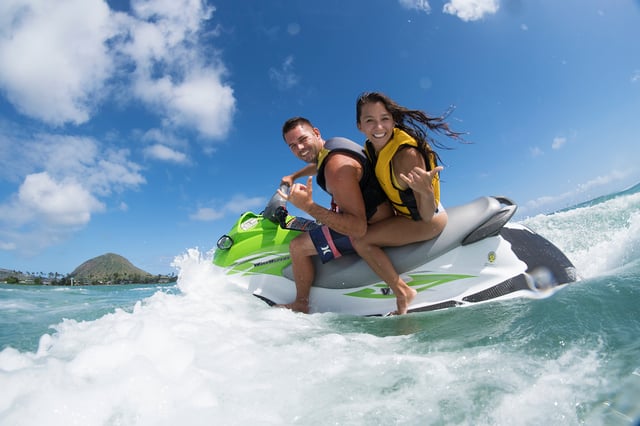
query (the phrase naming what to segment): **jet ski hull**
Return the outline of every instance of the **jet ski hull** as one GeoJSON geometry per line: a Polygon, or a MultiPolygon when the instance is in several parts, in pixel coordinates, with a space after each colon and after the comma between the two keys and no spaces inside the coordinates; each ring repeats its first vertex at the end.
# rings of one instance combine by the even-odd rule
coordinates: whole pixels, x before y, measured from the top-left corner
{"type": "MultiPolygon", "coordinates": [[[[576,271],[570,260],[552,243],[524,226],[508,222],[517,207],[509,200],[502,197],[481,197],[469,203],[448,209],[449,222],[441,235],[430,241],[385,249],[404,280],[418,292],[408,311],[417,312],[462,306],[515,297],[544,298],[561,287],[578,279],[576,271]]],[[[242,215],[229,234],[222,237],[232,241],[231,248],[217,248],[213,263],[222,267],[230,282],[240,286],[270,304],[289,303],[296,295],[287,243],[300,232],[284,229],[263,216],[248,212],[242,215]]],[[[384,315],[395,310],[395,296],[359,256],[349,254],[324,265],[315,258],[316,276],[310,297],[310,312],[332,312],[359,315],[384,315]]]]}

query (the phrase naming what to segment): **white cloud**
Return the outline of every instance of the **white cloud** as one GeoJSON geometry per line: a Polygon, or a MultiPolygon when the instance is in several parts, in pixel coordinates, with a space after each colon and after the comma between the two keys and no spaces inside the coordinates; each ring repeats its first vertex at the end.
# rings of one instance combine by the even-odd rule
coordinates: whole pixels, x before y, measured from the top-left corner
{"type": "MultiPolygon", "coordinates": [[[[141,100],[164,120],[174,126],[192,128],[208,139],[224,138],[229,130],[235,109],[235,100],[232,88],[225,81],[227,72],[216,51],[206,50],[200,40],[206,22],[211,18],[215,9],[198,0],[155,1],[137,0],[131,2],[132,15],[111,11],[104,0],[60,0],[54,1],[6,0],[0,3],[0,87],[14,107],[22,113],[51,125],[80,124],[88,121],[104,96],[125,94],[141,100]],[[110,91],[115,80],[120,87],[117,94],[110,91]]],[[[207,37],[216,36],[209,31],[207,37]]]]}
{"type": "Polygon", "coordinates": [[[271,80],[275,82],[278,88],[282,90],[286,90],[291,88],[298,84],[299,78],[293,71],[293,63],[294,59],[293,56],[288,56],[283,63],[280,69],[272,68],[269,69],[269,76],[271,80]]]}
{"type": "Polygon", "coordinates": [[[9,242],[9,243],[1,241],[0,242],[0,250],[8,251],[12,251],[16,249],[16,244],[14,243],[9,242]]]}
{"type": "Polygon", "coordinates": [[[615,170],[607,175],[598,176],[591,180],[583,184],[578,185],[577,192],[582,193],[587,192],[600,187],[605,186],[613,182],[619,181],[624,179],[632,173],[625,171],[621,171],[615,170]]]}
{"type": "Polygon", "coordinates": [[[121,44],[121,50],[135,65],[133,87],[135,94],[147,103],[162,112],[171,123],[177,126],[193,127],[205,137],[216,139],[227,135],[235,109],[235,100],[232,88],[223,80],[227,74],[226,68],[218,59],[216,52],[199,49],[199,35],[203,25],[212,16],[214,9],[203,5],[201,1],[183,0],[182,2],[170,1],[151,2],[147,1],[134,2],[133,9],[137,19],[130,20],[129,39],[121,44]]]}
{"type": "Polygon", "coordinates": [[[60,182],[55,181],[47,172],[28,175],[19,189],[17,197],[11,209],[22,212],[20,220],[30,219],[39,221],[54,226],[77,228],[86,225],[89,221],[92,213],[103,211],[105,206],[99,201],[84,187],[74,179],[70,178],[60,182]]]}
{"type": "Polygon", "coordinates": [[[531,212],[538,213],[543,210],[552,211],[566,207],[570,204],[585,201],[585,195],[592,197],[591,192],[598,192],[608,188],[610,184],[624,180],[634,172],[628,171],[620,171],[616,170],[606,175],[598,176],[591,180],[585,183],[577,185],[575,189],[558,195],[550,196],[543,196],[525,203],[520,213],[526,213],[531,212]]]}
{"type": "Polygon", "coordinates": [[[431,10],[430,4],[429,4],[428,0],[398,0],[401,6],[408,9],[414,9],[419,11],[423,11],[428,14],[431,10]]]}
{"type": "Polygon", "coordinates": [[[189,216],[190,220],[201,221],[214,221],[222,218],[226,215],[223,211],[219,211],[212,209],[214,208],[210,208],[204,207],[206,208],[200,208],[194,213],[189,216]]]}
{"type": "Polygon", "coordinates": [[[210,207],[201,207],[194,213],[189,216],[190,220],[205,221],[215,221],[223,218],[228,214],[240,214],[249,211],[260,211],[266,204],[266,199],[263,197],[247,197],[243,195],[235,195],[231,200],[224,204],[219,208],[215,209],[210,207]]]}
{"type": "MultiPolygon", "coordinates": [[[[473,21],[481,19],[486,15],[496,13],[499,7],[499,0],[449,0],[443,7],[443,12],[449,14],[456,16],[464,21],[473,21]]],[[[428,14],[432,11],[428,0],[398,0],[399,4],[406,9],[421,11],[428,14]]],[[[522,30],[526,30],[525,26],[522,30]]]]}
{"type": "Polygon", "coordinates": [[[155,144],[146,148],[145,149],[145,153],[150,157],[160,160],[173,162],[178,163],[187,163],[187,156],[183,153],[177,151],[164,145],[159,144],[155,144]]]}
{"type": "Polygon", "coordinates": [[[121,192],[126,189],[131,188],[136,188],[140,185],[146,183],[145,179],[140,173],[141,167],[137,164],[128,160],[129,151],[124,149],[118,150],[106,149],[96,161],[94,166],[86,171],[86,175],[84,179],[89,187],[97,194],[103,196],[107,196],[114,192],[121,192]]]}
{"type": "Polygon", "coordinates": [[[128,159],[130,152],[125,149],[114,149],[105,147],[95,139],[88,137],[53,135],[49,134],[38,134],[35,139],[20,141],[24,146],[18,156],[23,156],[27,164],[31,164],[31,170],[39,170],[43,169],[57,180],[63,180],[70,178],[78,180],[93,193],[100,196],[107,196],[114,192],[120,192],[127,188],[134,188],[146,182],[140,173],[141,167],[128,159]]]}
{"type": "Polygon", "coordinates": [[[117,30],[108,7],[102,0],[83,0],[35,1],[4,0],[0,5],[0,87],[4,89],[9,100],[21,113],[53,125],[68,123],[81,124],[89,119],[96,101],[100,99],[106,81],[113,72],[113,59],[109,54],[105,42],[116,34],[117,30]]]}
{"type": "Polygon", "coordinates": [[[140,166],[128,159],[128,150],[115,150],[103,147],[101,143],[91,138],[39,134],[32,138],[19,138],[14,135],[0,132],[0,138],[5,140],[13,147],[8,151],[0,150],[0,164],[9,166],[0,172],[0,176],[15,175],[11,178],[19,183],[16,193],[8,194],[6,199],[0,201],[0,239],[5,247],[12,247],[24,253],[34,253],[41,248],[49,246],[67,238],[72,233],[86,226],[94,214],[102,212],[106,209],[105,199],[113,193],[137,188],[146,182],[140,171],[140,166]],[[11,166],[14,162],[19,166],[11,166]]]}
{"type": "Polygon", "coordinates": [[[167,130],[154,128],[155,129],[150,129],[143,134],[142,140],[149,142],[153,142],[168,146],[175,147],[186,147],[189,143],[183,139],[178,137],[174,134],[167,130]]]}
{"type": "MultiPolygon", "coordinates": [[[[157,115],[160,125],[143,135],[147,154],[167,161],[186,162],[189,140],[176,137],[185,128],[196,132],[205,152],[213,152],[210,141],[227,136],[236,110],[236,102],[233,89],[227,81],[227,70],[211,41],[220,32],[206,28],[215,10],[201,0],[131,0],[128,13],[112,11],[106,0],[2,0],[0,4],[0,92],[17,112],[51,126],[79,125],[90,121],[103,101],[113,100],[124,109],[129,101],[157,115]]],[[[67,238],[109,207],[126,211],[128,206],[123,201],[110,199],[114,193],[137,189],[145,183],[141,166],[130,160],[131,154],[127,149],[110,148],[96,139],[43,132],[36,135],[28,135],[0,117],[0,178],[14,186],[0,195],[0,249],[32,253],[67,238]]],[[[299,30],[290,27],[290,35],[299,30]]]]}
{"type": "Polygon", "coordinates": [[[488,14],[495,14],[499,8],[499,4],[498,0],[452,0],[444,5],[443,12],[456,16],[465,21],[475,21],[481,19],[488,14]]]}
{"type": "Polygon", "coordinates": [[[263,208],[266,204],[266,199],[263,197],[247,197],[243,195],[235,195],[224,207],[225,211],[236,214],[239,214],[244,212],[250,210],[257,208],[263,208]]]}
{"type": "Polygon", "coordinates": [[[233,90],[228,86],[223,85],[220,80],[219,70],[211,70],[207,72],[200,70],[198,74],[191,73],[182,83],[175,86],[169,109],[170,119],[180,125],[193,126],[203,135],[214,138],[221,138],[225,136],[231,125],[232,114],[235,109],[235,100],[233,96],[233,90]]]}
{"type": "Polygon", "coordinates": [[[553,140],[552,145],[552,149],[557,150],[561,148],[567,141],[568,140],[564,137],[555,137],[553,140]]]}
{"type": "Polygon", "coordinates": [[[640,82],[640,70],[635,70],[632,75],[631,80],[632,83],[635,83],[640,82]]]}

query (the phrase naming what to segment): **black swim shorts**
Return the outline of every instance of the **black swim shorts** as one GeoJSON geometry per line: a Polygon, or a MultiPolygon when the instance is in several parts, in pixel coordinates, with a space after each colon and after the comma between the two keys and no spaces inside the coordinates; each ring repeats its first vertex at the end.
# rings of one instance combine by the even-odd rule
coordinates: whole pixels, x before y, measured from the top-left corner
{"type": "Polygon", "coordinates": [[[323,264],[340,257],[345,254],[355,253],[352,245],[350,237],[330,229],[325,224],[308,232],[321,260],[323,264]]]}

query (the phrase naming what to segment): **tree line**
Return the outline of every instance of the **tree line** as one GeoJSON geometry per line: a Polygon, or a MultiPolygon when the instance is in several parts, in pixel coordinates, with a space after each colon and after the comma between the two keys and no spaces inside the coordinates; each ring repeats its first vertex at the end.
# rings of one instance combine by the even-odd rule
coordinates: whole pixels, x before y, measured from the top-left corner
{"type": "Polygon", "coordinates": [[[122,274],[118,272],[108,275],[81,277],[76,277],[69,275],[62,275],[57,273],[43,274],[38,275],[26,273],[18,273],[5,277],[3,281],[8,284],[23,284],[65,286],[82,285],[99,285],[122,284],[140,284],[163,283],[168,283],[177,281],[177,276],[173,273],[166,275],[160,275],[122,274]]]}

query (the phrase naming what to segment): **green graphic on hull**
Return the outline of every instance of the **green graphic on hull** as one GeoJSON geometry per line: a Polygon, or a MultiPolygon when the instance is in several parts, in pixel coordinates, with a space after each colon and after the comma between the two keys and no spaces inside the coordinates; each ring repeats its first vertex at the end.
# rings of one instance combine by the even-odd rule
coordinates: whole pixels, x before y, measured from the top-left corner
{"type": "Polygon", "coordinates": [[[239,273],[243,275],[265,274],[277,276],[282,276],[283,270],[291,263],[289,254],[275,253],[276,252],[264,256],[256,257],[243,262],[234,264],[232,268],[227,273],[231,275],[239,273]]]}
{"type": "MultiPolygon", "coordinates": [[[[470,278],[475,277],[472,275],[450,274],[409,274],[411,281],[406,284],[413,288],[418,292],[443,284],[461,279],[470,278]]],[[[388,286],[384,283],[380,283],[364,289],[352,293],[348,293],[344,295],[356,297],[380,299],[395,298],[395,296],[390,290],[388,286]]]]}

